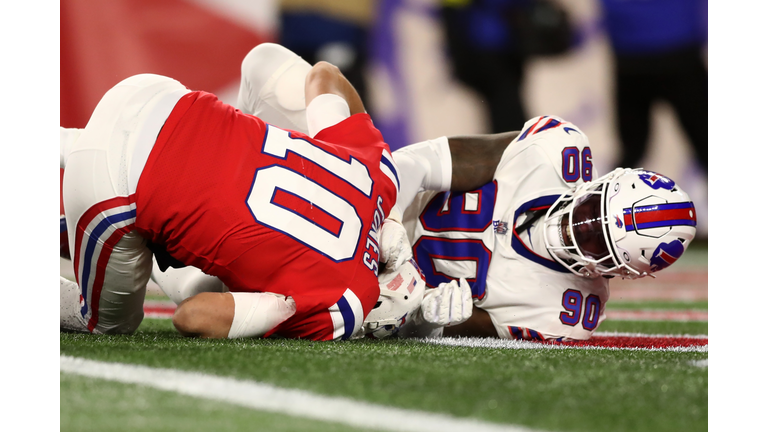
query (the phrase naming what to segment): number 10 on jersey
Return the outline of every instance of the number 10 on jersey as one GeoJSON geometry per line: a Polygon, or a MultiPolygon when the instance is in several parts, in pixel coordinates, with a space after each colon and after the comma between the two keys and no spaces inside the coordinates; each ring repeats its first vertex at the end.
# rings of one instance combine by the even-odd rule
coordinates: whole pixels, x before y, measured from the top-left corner
{"type": "MultiPolygon", "coordinates": [[[[256,221],[288,236],[337,262],[348,260],[354,257],[362,232],[362,221],[354,206],[343,197],[314,180],[307,177],[305,172],[300,173],[279,163],[257,169],[246,203],[256,221]]],[[[313,162],[324,169],[328,175],[339,178],[352,186],[367,197],[371,196],[373,182],[364,164],[352,157],[345,160],[301,138],[292,138],[287,131],[269,125],[262,152],[284,160],[292,153],[313,162]]]]}

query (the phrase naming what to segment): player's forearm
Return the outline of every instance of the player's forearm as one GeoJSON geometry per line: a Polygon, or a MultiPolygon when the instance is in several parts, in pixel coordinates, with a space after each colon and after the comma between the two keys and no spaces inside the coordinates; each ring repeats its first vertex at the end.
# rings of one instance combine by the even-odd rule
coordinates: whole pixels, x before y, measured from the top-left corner
{"type": "Polygon", "coordinates": [[[324,94],[334,94],[343,98],[349,106],[351,116],[352,115],[365,112],[364,106],[360,97],[356,90],[336,66],[326,62],[321,61],[314,65],[307,75],[305,83],[305,101],[308,106],[315,97],[324,94]]]}
{"type": "Polygon", "coordinates": [[[335,65],[325,62],[318,62],[307,74],[305,82],[305,95],[307,130],[309,136],[314,137],[321,131],[343,121],[352,115],[365,112],[360,97],[354,88],[335,65]]]}
{"type": "Polygon", "coordinates": [[[281,323],[292,316],[296,311],[296,304],[292,298],[272,293],[262,292],[247,292],[221,293],[203,292],[184,300],[175,311],[173,318],[173,325],[183,336],[207,338],[228,338],[259,337],[264,335],[281,323]]]}
{"type": "Polygon", "coordinates": [[[504,151],[511,141],[515,139],[520,132],[515,131],[496,134],[484,135],[455,136],[448,138],[452,162],[452,168],[451,191],[467,191],[476,189],[493,180],[494,174],[504,151]]]}
{"type": "Polygon", "coordinates": [[[228,336],[235,312],[235,304],[232,296],[227,293],[206,293],[198,294],[181,302],[174,313],[172,321],[175,328],[183,335],[189,337],[214,338],[224,338],[228,336]]]}

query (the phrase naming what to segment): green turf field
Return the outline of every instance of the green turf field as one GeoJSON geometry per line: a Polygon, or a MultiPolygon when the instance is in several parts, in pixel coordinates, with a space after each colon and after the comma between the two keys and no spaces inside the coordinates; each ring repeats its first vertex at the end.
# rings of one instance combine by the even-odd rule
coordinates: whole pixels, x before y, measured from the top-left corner
{"type": "MultiPolygon", "coordinates": [[[[187,340],[176,333],[169,320],[147,319],[133,336],[60,335],[61,355],[199,372],[311,391],[316,394],[337,396],[384,405],[551,431],[707,431],[708,397],[707,352],[559,349],[500,349],[439,346],[416,341],[384,341],[318,342],[287,340],[187,340]]],[[[249,409],[132,384],[125,384],[61,373],[61,431],[262,430],[333,431],[358,430],[351,426],[249,409]]],[[[660,334],[707,334],[706,322],[669,322],[607,321],[600,331],[660,334]]]]}

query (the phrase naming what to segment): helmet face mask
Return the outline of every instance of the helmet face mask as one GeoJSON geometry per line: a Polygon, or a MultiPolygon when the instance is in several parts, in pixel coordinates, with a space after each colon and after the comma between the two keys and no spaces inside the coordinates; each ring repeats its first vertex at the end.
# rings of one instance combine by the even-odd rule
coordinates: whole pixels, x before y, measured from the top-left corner
{"type": "Polygon", "coordinates": [[[575,204],[573,210],[570,214],[570,224],[564,224],[561,221],[561,226],[570,227],[570,237],[563,237],[571,241],[584,255],[595,260],[599,260],[606,257],[609,253],[607,243],[603,229],[603,218],[601,218],[601,212],[602,198],[601,194],[588,194],[584,198],[575,204]]]}
{"type": "Polygon", "coordinates": [[[696,218],[695,209],[687,194],[677,187],[673,181],[661,175],[640,169],[628,169],[620,168],[594,181],[585,183],[562,195],[550,208],[545,217],[546,230],[545,243],[552,257],[575,274],[587,278],[616,276],[632,279],[648,275],[667,267],[680,257],[695,235],[696,218]]]}
{"type": "Polygon", "coordinates": [[[411,259],[394,271],[388,271],[379,275],[380,294],[377,304],[366,317],[363,324],[363,332],[365,336],[373,338],[385,338],[395,335],[403,325],[412,319],[415,311],[420,307],[426,287],[425,279],[415,260],[411,259]]]}
{"type": "Polygon", "coordinates": [[[550,242],[551,238],[545,235],[547,248],[555,259],[575,274],[584,277],[592,278],[608,274],[618,266],[610,252],[606,229],[606,220],[603,209],[605,202],[603,190],[604,185],[598,181],[585,183],[574,190],[562,195],[552,206],[545,217],[545,223],[549,226],[553,226],[557,229],[559,242],[550,242]]]}

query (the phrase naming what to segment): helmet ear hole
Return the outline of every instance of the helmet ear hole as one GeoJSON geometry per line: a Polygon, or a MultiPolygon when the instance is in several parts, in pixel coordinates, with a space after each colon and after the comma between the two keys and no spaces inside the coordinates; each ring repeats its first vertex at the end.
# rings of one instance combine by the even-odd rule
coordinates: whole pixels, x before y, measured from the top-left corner
{"type": "MultiPolygon", "coordinates": [[[[646,252],[650,250],[646,249],[642,249],[641,248],[640,253],[639,261],[645,264],[650,264],[650,261],[646,253],[646,252]]],[[[650,253],[652,256],[653,252],[651,249],[650,253]]],[[[629,261],[631,260],[626,260],[629,261]]]]}

